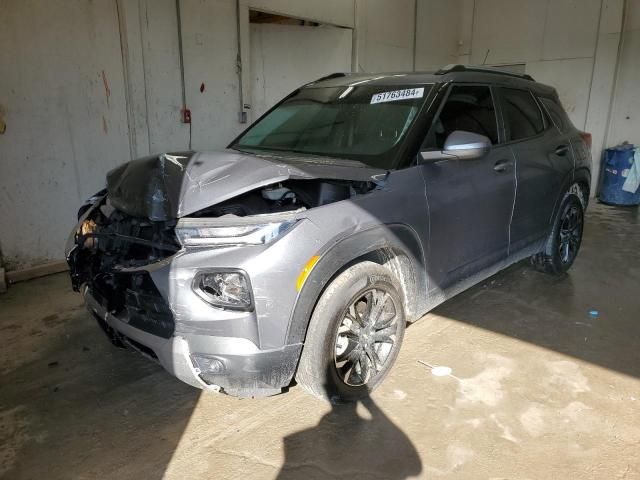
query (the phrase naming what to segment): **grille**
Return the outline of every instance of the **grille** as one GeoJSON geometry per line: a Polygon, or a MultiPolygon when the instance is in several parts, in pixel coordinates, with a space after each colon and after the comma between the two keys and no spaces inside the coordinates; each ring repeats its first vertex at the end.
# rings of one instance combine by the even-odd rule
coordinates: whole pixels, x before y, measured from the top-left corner
{"type": "Polygon", "coordinates": [[[134,327],[162,338],[170,338],[173,334],[175,325],[173,315],[166,302],[158,290],[147,272],[137,273],[118,273],[100,274],[94,278],[89,287],[92,294],[97,301],[114,316],[134,327]]]}

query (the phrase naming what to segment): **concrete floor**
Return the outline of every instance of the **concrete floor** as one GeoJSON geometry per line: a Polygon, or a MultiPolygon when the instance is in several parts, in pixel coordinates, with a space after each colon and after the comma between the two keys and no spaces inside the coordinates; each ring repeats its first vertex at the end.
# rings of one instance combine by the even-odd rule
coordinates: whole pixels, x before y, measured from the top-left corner
{"type": "Polygon", "coordinates": [[[112,348],[81,306],[79,295],[72,293],[65,274],[16,285],[0,298],[0,477],[61,479],[78,478],[214,478],[218,479],[275,478],[381,478],[640,479],[640,223],[637,211],[593,205],[589,212],[582,252],[569,275],[556,279],[536,272],[524,264],[517,265],[458,296],[409,328],[397,364],[384,384],[365,405],[332,407],[293,388],[288,394],[260,400],[241,400],[213,394],[204,394],[175,380],[158,367],[133,353],[112,348]],[[452,376],[436,377],[417,360],[453,368],[452,376]],[[587,313],[594,308],[600,312],[595,319],[587,313]]]}

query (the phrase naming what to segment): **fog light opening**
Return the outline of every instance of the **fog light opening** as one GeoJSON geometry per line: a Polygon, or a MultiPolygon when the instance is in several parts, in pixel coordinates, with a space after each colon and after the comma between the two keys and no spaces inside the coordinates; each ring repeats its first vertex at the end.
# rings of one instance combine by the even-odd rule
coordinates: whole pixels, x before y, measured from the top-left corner
{"type": "Polygon", "coordinates": [[[192,360],[196,374],[198,374],[202,380],[209,384],[213,383],[210,377],[223,374],[226,372],[226,368],[223,362],[217,358],[201,355],[191,355],[192,360]]]}

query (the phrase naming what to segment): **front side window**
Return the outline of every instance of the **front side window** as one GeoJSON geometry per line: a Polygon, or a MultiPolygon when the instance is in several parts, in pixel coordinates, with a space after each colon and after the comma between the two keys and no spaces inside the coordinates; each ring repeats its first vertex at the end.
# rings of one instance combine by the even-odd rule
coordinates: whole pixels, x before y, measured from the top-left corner
{"type": "Polygon", "coordinates": [[[516,89],[502,88],[501,91],[503,111],[508,140],[513,141],[519,140],[534,136],[544,131],[544,122],[542,113],[533,96],[529,91],[516,89]]]}
{"type": "Polygon", "coordinates": [[[423,150],[442,150],[448,135],[457,130],[475,133],[488,137],[494,145],[498,143],[498,131],[496,113],[490,88],[486,86],[460,86],[453,86],[439,114],[435,119],[423,144],[423,150]]]}
{"type": "Polygon", "coordinates": [[[419,112],[431,89],[431,85],[381,86],[353,85],[349,86],[316,88],[312,87],[301,89],[279,105],[246,131],[232,147],[239,150],[291,152],[356,160],[377,168],[395,169],[396,154],[419,112]]]}

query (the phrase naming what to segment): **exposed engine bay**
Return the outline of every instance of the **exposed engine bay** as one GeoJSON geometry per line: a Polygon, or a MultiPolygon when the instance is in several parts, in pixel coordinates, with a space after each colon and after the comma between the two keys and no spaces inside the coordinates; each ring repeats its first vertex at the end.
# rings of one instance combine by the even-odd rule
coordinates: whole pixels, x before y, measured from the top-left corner
{"type": "Polygon", "coordinates": [[[357,195],[366,193],[376,186],[371,182],[350,181],[300,180],[289,180],[245,193],[234,198],[204,209],[189,215],[189,217],[220,217],[225,215],[246,216],[291,211],[312,208],[351,198],[357,195]]]}

